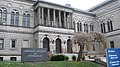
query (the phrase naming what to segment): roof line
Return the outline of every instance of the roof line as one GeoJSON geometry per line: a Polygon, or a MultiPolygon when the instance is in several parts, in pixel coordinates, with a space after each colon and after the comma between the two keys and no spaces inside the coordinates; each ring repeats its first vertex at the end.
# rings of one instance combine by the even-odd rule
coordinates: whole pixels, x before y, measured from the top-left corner
{"type": "Polygon", "coordinates": [[[33,5],[35,5],[40,2],[44,3],[51,4],[62,7],[70,9],[72,9],[72,7],[70,7],[63,5],[58,4],[51,2],[40,0],[39,0],[33,5]]]}
{"type": "Polygon", "coordinates": [[[51,4],[62,7],[70,9],[74,11],[76,11],[87,14],[92,15],[96,16],[95,15],[95,14],[91,12],[86,11],[79,9],[71,7],[69,7],[67,6],[54,3],[41,0],[39,0],[32,6],[34,6],[40,2],[44,3],[51,4]]]}
{"type": "Polygon", "coordinates": [[[91,12],[103,6],[104,5],[105,5],[113,1],[118,1],[116,0],[107,0],[103,2],[87,10],[89,12],[91,12]]]}

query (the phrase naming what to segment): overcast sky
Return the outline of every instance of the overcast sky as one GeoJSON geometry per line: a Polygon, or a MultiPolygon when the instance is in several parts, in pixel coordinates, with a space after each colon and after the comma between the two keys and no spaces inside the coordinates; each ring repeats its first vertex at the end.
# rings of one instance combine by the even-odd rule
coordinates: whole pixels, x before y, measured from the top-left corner
{"type": "Polygon", "coordinates": [[[59,4],[64,5],[68,3],[69,5],[70,3],[72,7],[84,10],[86,10],[104,1],[106,0],[45,0],[43,1],[47,1],[59,4]]]}

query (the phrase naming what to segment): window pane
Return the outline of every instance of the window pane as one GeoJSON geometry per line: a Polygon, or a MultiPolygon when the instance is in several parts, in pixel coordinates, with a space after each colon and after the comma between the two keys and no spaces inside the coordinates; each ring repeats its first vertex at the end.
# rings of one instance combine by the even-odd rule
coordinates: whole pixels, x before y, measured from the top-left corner
{"type": "Polygon", "coordinates": [[[30,15],[27,15],[27,27],[31,26],[30,25],[30,15]]]}
{"type": "Polygon", "coordinates": [[[82,33],[82,24],[80,22],[80,30],[82,33]]]}
{"type": "Polygon", "coordinates": [[[4,9],[3,16],[3,22],[6,22],[7,15],[7,11],[5,10],[4,9]]]}
{"type": "Polygon", "coordinates": [[[16,57],[10,57],[10,61],[17,61],[16,57]]]}
{"type": "Polygon", "coordinates": [[[19,13],[17,12],[15,16],[15,25],[17,25],[18,27],[19,21],[19,13]]]}
{"type": "Polygon", "coordinates": [[[14,25],[14,12],[12,12],[11,15],[11,25],[14,25]]]}
{"type": "Polygon", "coordinates": [[[2,10],[0,10],[0,23],[2,20],[2,10]]]}
{"type": "Polygon", "coordinates": [[[11,43],[12,48],[15,48],[16,44],[16,40],[12,40],[12,45],[11,43]]]}
{"type": "Polygon", "coordinates": [[[26,22],[25,24],[26,20],[26,15],[24,13],[23,18],[23,26],[26,26],[26,22]]]}
{"type": "Polygon", "coordinates": [[[79,32],[79,23],[77,23],[77,29],[79,32]]]}
{"type": "Polygon", "coordinates": [[[0,39],[0,49],[3,49],[4,41],[3,39],[0,39]]]}

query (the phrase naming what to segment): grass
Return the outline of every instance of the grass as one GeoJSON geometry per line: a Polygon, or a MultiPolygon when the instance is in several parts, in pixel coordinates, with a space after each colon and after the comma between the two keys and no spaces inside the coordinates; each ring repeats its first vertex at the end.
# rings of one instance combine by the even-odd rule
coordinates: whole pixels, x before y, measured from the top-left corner
{"type": "Polygon", "coordinates": [[[55,61],[51,62],[53,61],[47,61],[49,62],[41,63],[28,63],[14,62],[0,62],[0,67],[97,67],[99,66],[95,63],[91,62],[84,62],[70,61],[65,61],[67,62],[63,61],[55,61]]]}

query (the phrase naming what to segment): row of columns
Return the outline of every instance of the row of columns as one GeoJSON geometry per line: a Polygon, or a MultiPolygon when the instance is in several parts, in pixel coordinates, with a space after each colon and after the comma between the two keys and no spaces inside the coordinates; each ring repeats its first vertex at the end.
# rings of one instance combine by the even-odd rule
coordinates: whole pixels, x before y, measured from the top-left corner
{"type": "MultiPolygon", "coordinates": [[[[37,10],[38,18],[37,16],[39,23],[39,24],[44,26],[44,20],[47,21],[46,24],[47,26],[47,24],[50,25],[50,22],[52,22],[51,26],[53,27],[57,27],[70,28],[74,28],[74,26],[72,20],[72,13],[67,12],[54,9],[52,9],[51,10],[53,10],[52,16],[51,14],[50,16],[51,11],[50,13],[50,9],[51,8],[40,7],[39,6],[37,10]],[[45,9],[47,9],[47,20],[45,18],[45,9]],[[53,21],[50,20],[50,17],[54,18],[51,20],[53,21]],[[58,11],[58,14],[57,13],[56,11],[58,11]],[[58,16],[56,17],[57,14],[58,16]],[[62,12],[63,12],[64,13],[62,13],[62,12]],[[63,17],[62,15],[63,14],[63,17]],[[65,19],[62,19],[63,18],[65,19]],[[56,20],[57,20],[57,21],[56,22],[56,20]],[[63,20],[63,21],[62,22],[62,20],[63,20]]],[[[37,21],[36,20],[36,22],[37,22],[37,21]]]]}

